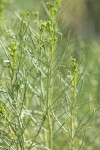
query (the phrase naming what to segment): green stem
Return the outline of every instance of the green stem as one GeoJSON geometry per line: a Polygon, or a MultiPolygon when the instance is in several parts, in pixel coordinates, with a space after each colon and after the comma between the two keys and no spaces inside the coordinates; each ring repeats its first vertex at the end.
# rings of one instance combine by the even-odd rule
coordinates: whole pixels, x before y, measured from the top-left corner
{"type": "Polygon", "coordinates": [[[52,150],[52,117],[51,113],[52,115],[51,104],[51,67],[49,67],[48,70],[48,85],[47,98],[47,113],[48,117],[47,115],[48,119],[48,127],[49,131],[48,136],[48,145],[51,150],[52,150]]]}
{"type": "Polygon", "coordinates": [[[73,110],[71,110],[71,143],[70,141],[71,145],[71,148],[69,149],[74,150],[74,146],[73,133],[73,116],[74,118],[73,114],[73,110]]]}
{"type": "Polygon", "coordinates": [[[24,139],[23,128],[24,128],[22,124],[20,116],[18,116],[18,119],[17,117],[19,126],[20,132],[19,141],[20,149],[23,150],[24,150],[24,139]]]}

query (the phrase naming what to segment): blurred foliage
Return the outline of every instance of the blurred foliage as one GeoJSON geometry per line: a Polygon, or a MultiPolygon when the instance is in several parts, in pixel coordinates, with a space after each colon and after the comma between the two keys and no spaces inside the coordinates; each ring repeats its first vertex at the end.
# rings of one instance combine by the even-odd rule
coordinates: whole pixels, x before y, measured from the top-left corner
{"type": "Polygon", "coordinates": [[[100,35],[100,21],[99,17],[100,13],[100,0],[94,0],[96,1],[92,0],[87,0],[86,3],[88,12],[89,26],[93,25],[92,26],[92,31],[93,29],[96,33],[97,35],[99,33],[100,35]]]}
{"type": "Polygon", "coordinates": [[[1,23],[5,9],[7,1],[8,0],[0,0],[0,23],[1,23]]]}
{"type": "Polygon", "coordinates": [[[97,33],[95,34],[99,34],[100,32],[100,27],[99,29],[100,23],[99,15],[100,13],[100,0],[94,0],[96,1],[92,0],[63,0],[62,8],[61,11],[61,15],[60,13],[61,17],[60,19],[61,23],[61,27],[63,28],[63,31],[68,30],[68,29],[71,30],[74,35],[79,35],[77,36],[81,35],[83,37],[88,35],[92,36],[90,35],[97,33]]]}

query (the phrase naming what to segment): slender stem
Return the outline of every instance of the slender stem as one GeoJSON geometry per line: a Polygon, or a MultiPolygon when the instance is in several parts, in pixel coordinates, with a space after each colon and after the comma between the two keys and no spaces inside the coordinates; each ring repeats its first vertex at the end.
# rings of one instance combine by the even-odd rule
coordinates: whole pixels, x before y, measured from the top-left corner
{"type": "Polygon", "coordinates": [[[74,118],[73,114],[73,110],[71,110],[71,143],[70,141],[71,145],[71,148],[69,149],[74,150],[74,146],[73,133],[73,118],[74,120],[73,116],[74,118]]]}
{"type": "Polygon", "coordinates": [[[48,70],[48,91],[47,104],[47,110],[48,114],[47,112],[48,116],[48,120],[49,132],[49,136],[48,143],[49,141],[48,145],[51,150],[52,150],[52,118],[51,111],[52,113],[51,108],[51,67],[49,67],[48,70]]]}
{"type": "Polygon", "coordinates": [[[20,131],[21,132],[19,138],[19,143],[21,150],[24,150],[24,139],[23,128],[23,124],[22,124],[20,116],[18,116],[17,120],[18,118],[18,120],[20,131]]]}

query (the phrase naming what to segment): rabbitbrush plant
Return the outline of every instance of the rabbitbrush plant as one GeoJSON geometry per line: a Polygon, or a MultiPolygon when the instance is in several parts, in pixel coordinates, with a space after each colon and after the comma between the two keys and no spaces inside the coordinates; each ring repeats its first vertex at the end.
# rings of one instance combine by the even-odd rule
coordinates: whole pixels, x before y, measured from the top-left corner
{"type": "MultiPolygon", "coordinates": [[[[70,63],[68,64],[66,59],[69,44],[67,42],[66,47],[62,48],[62,35],[59,31],[58,27],[58,23],[59,9],[61,5],[61,1],[55,0],[50,1],[44,3],[44,8],[47,14],[48,18],[47,20],[42,20],[37,12],[27,12],[19,14],[16,13],[17,17],[17,23],[14,31],[5,27],[7,34],[7,41],[1,42],[1,46],[5,53],[5,58],[2,63],[3,63],[3,70],[1,74],[0,95],[0,150],[36,150],[40,149],[47,150],[58,150],[62,149],[75,150],[80,150],[84,144],[84,140],[87,127],[86,126],[90,119],[94,115],[95,111],[91,114],[89,114],[89,118],[85,117],[85,113],[82,116],[78,113],[81,111],[81,107],[85,107],[78,98],[82,84],[81,79],[83,75],[84,69],[82,70],[78,64],[76,59],[72,57],[70,63]]],[[[69,60],[71,58],[67,58],[69,60]]]]}

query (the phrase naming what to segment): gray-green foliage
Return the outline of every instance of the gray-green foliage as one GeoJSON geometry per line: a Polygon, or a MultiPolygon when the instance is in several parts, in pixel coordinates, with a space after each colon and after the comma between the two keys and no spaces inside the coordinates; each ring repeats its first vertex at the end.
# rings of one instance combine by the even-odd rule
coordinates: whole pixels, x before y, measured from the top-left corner
{"type": "Polygon", "coordinates": [[[16,28],[14,31],[5,27],[7,34],[6,41],[2,42],[1,43],[2,50],[6,53],[2,63],[3,67],[3,70],[1,74],[0,97],[0,146],[1,150],[9,149],[14,150],[36,150],[40,149],[47,150],[58,150],[63,149],[73,150],[85,148],[85,142],[86,132],[89,126],[89,122],[96,112],[93,102],[90,106],[89,100],[85,100],[84,104],[80,96],[80,92],[83,85],[83,80],[84,68],[78,63],[76,58],[67,58],[67,54],[70,50],[68,40],[66,46],[67,47],[62,47],[62,35],[59,31],[58,26],[58,21],[59,9],[61,5],[61,1],[53,0],[48,2],[44,3],[44,8],[48,16],[48,20],[42,20],[37,12],[31,12],[31,11],[20,14],[20,15],[16,13],[17,17],[17,21],[16,28]],[[91,105],[95,110],[88,109],[91,105]]]}

